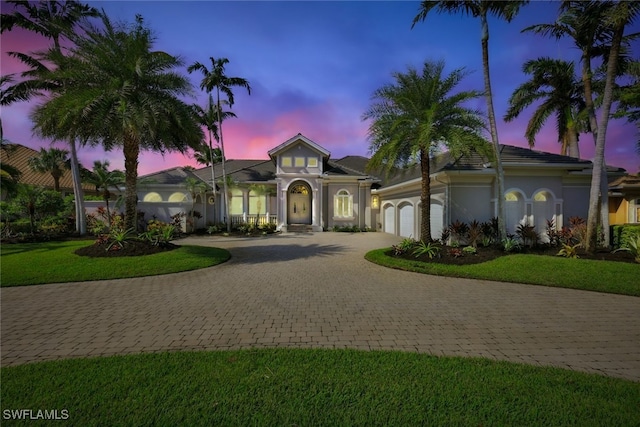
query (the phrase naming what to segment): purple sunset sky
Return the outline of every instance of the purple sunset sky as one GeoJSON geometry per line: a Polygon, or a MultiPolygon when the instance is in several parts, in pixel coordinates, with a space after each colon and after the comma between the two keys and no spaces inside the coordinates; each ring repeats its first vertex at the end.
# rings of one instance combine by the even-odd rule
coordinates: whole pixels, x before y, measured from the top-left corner
{"type": "MultiPolygon", "coordinates": [[[[141,14],[157,36],[156,48],[181,57],[187,66],[198,60],[210,68],[209,56],[228,58],[227,75],[246,78],[253,88],[250,96],[242,89],[236,89],[233,111],[239,116],[224,123],[226,158],[267,159],[267,151],[300,132],[331,152],[333,159],[349,155],[369,155],[367,136],[368,123],[361,120],[375,89],[392,81],[391,73],[406,70],[408,66],[421,67],[425,60],[445,60],[447,73],[460,66],[474,71],[460,86],[465,89],[483,89],[479,21],[471,17],[433,13],[412,30],[411,23],[418,10],[419,2],[397,1],[364,2],[360,1],[341,2],[263,1],[257,2],[179,1],[107,2],[91,1],[94,7],[103,8],[113,20],[133,21],[136,14],[141,14]]],[[[507,124],[502,121],[511,92],[526,79],[520,68],[525,61],[542,56],[576,61],[580,56],[569,40],[558,41],[520,31],[528,25],[551,22],[556,19],[558,3],[534,1],[525,7],[511,24],[490,19],[490,56],[494,101],[501,143],[527,147],[524,130],[533,108],[524,111],[518,120],[507,124]]],[[[631,173],[639,172],[640,159],[635,151],[636,128],[619,119],[610,121],[607,137],[606,163],[624,168],[631,173]]],[[[5,139],[37,149],[51,144],[33,137],[29,115],[34,103],[19,103],[2,109],[5,139]]],[[[33,51],[46,46],[46,39],[15,29],[2,35],[0,59],[2,75],[22,71],[24,66],[6,55],[7,51],[33,51]]],[[[164,155],[145,152],[139,158],[140,175],[176,166],[197,165],[190,154],[171,153],[164,155]]],[[[112,168],[123,169],[123,155],[117,151],[106,153],[100,149],[86,147],[79,151],[80,161],[88,168],[96,160],[110,159],[112,168]]],[[[560,153],[554,121],[551,117],[536,140],[536,150],[560,153]]],[[[580,140],[581,158],[592,159],[594,144],[591,134],[582,134],[580,140]]],[[[205,104],[207,95],[197,89],[202,75],[193,73],[190,78],[194,85],[194,97],[186,102],[205,104]]],[[[8,12],[8,4],[1,2],[2,13],[8,12]]],[[[484,99],[479,99],[477,106],[485,110],[484,99]]],[[[637,43],[632,56],[638,56],[637,43]]]]}

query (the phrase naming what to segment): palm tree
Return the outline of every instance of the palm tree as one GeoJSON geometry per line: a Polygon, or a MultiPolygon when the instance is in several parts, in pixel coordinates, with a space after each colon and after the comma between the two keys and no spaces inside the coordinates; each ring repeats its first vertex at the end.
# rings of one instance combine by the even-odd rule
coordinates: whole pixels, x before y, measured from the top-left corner
{"type": "Polygon", "coordinates": [[[190,212],[190,217],[192,226],[195,230],[195,209],[194,211],[196,197],[205,193],[208,187],[206,183],[198,179],[190,177],[185,178],[185,186],[190,195],[192,204],[190,212]]]}
{"type": "Polygon", "coordinates": [[[52,136],[73,136],[85,141],[99,142],[108,150],[116,146],[123,148],[125,163],[125,229],[135,228],[136,222],[138,159],[141,150],[167,151],[176,150],[183,152],[189,147],[195,147],[202,143],[203,133],[196,120],[191,107],[177,97],[191,94],[191,86],[187,79],[172,70],[182,64],[181,60],[164,52],[152,50],[154,39],[149,29],[144,26],[142,17],[137,16],[135,25],[127,27],[114,25],[106,15],[101,14],[102,28],[90,27],[84,38],[75,40],[76,45],[66,59],[65,67],[59,67],[54,73],[56,78],[63,83],[65,90],[54,94],[46,103],[37,107],[32,116],[43,133],[52,136]]]}
{"type": "Polygon", "coordinates": [[[117,188],[125,183],[125,173],[117,169],[109,171],[110,162],[106,160],[103,162],[99,161],[95,161],[92,170],[88,172],[84,178],[85,182],[95,186],[96,190],[101,193],[106,206],[107,218],[108,226],[111,227],[111,214],[109,205],[109,201],[111,196],[110,188],[117,188]]]}
{"type": "MultiPolygon", "coordinates": [[[[24,0],[11,0],[7,1],[15,6],[12,14],[2,14],[1,20],[0,34],[10,30],[15,26],[45,36],[53,41],[53,50],[62,55],[61,38],[68,40],[83,26],[88,18],[98,16],[98,10],[75,0],[57,1],[42,1],[35,4],[24,0]]],[[[42,90],[49,90],[58,86],[42,76],[49,71],[46,65],[33,56],[18,52],[9,52],[9,54],[21,60],[32,69],[21,75],[29,79],[16,85],[14,93],[18,95],[21,100],[27,100],[40,94],[42,90]]],[[[84,197],[81,184],[80,169],[77,153],[76,143],[75,139],[69,139],[71,168],[75,201],[76,231],[81,235],[86,234],[86,220],[84,206],[84,197]]]]}
{"type": "Polygon", "coordinates": [[[223,183],[224,187],[223,191],[225,199],[225,212],[227,227],[227,232],[231,232],[231,222],[229,214],[228,194],[225,163],[225,159],[224,142],[222,128],[222,122],[223,118],[222,114],[220,92],[226,96],[226,101],[231,109],[235,101],[231,87],[245,87],[250,95],[251,89],[249,83],[246,79],[235,77],[229,77],[225,75],[225,65],[230,61],[226,58],[215,59],[210,57],[212,69],[208,70],[206,66],[197,62],[188,67],[188,72],[199,71],[203,74],[203,78],[199,87],[209,93],[216,89],[216,105],[220,143],[222,154],[222,165],[223,183]]]}
{"type": "Polygon", "coordinates": [[[481,39],[483,70],[485,91],[484,95],[486,100],[491,135],[494,151],[493,155],[496,168],[498,216],[498,223],[501,241],[507,237],[505,220],[506,214],[504,199],[504,173],[500,155],[500,148],[493,104],[490,75],[488,42],[489,38],[489,31],[488,16],[491,15],[509,22],[517,15],[521,6],[527,4],[528,0],[497,1],[483,0],[447,0],[435,1],[423,0],[420,6],[419,13],[414,17],[412,28],[419,22],[425,20],[428,13],[436,7],[439,12],[448,13],[464,13],[480,19],[481,23],[481,39]]]}
{"type": "Polygon", "coordinates": [[[28,164],[31,170],[43,174],[50,173],[54,181],[54,190],[58,192],[60,191],[60,179],[64,173],[64,169],[70,169],[69,153],[68,151],[55,148],[48,149],[42,148],[41,149],[38,155],[28,159],[28,164]]]}
{"type": "Polygon", "coordinates": [[[585,104],[582,94],[582,87],[575,77],[574,66],[572,62],[547,58],[540,58],[525,62],[522,72],[531,76],[529,80],[518,87],[514,92],[509,100],[509,107],[504,119],[510,121],[518,117],[522,111],[537,101],[543,101],[535,110],[528,124],[525,134],[530,146],[534,146],[536,136],[545,122],[553,113],[557,118],[558,140],[562,145],[561,154],[579,158],[578,134],[582,128],[578,114],[584,110],[585,104]]]}
{"type": "MultiPolygon", "coordinates": [[[[215,184],[216,180],[215,175],[214,164],[222,161],[222,151],[216,146],[214,149],[213,140],[220,141],[220,137],[218,131],[218,113],[217,106],[214,104],[212,94],[208,95],[208,104],[206,110],[198,105],[193,106],[195,113],[199,120],[201,125],[205,127],[208,131],[209,140],[208,149],[204,145],[196,150],[197,152],[195,157],[197,162],[211,167],[212,183],[214,198],[216,198],[215,184]],[[208,153],[202,156],[207,151],[208,153]]],[[[222,111],[220,119],[224,120],[229,117],[237,117],[232,111],[222,111]]]]}
{"type": "Polygon", "coordinates": [[[626,75],[629,81],[627,85],[619,87],[617,97],[619,100],[618,108],[614,116],[626,118],[629,123],[634,123],[638,129],[638,139],[636,145],[637,152],[640,154],[640,60],[635,60],[627,64],[626,75]]]}
{"type": "Polygon", "coordinates": [[[395,83],[386,85],[374,92],[374,103],[364,114],[363,119],[372,121],[369,127],[370,150],[373,154],[368,168],[384,170],[388,173],[396,167],[404,166],[416,160],[420,163],[422,180],[421,195],[422,208],[421,239],[425,242],[431,242],[430,217],[431,194],[430,185],[430,157],[443,144],[455,155],[469,152],[475,149],[482,150],[486,145],[486,141],[481,134],[486,125],[480,112],[463,106],[466,102],[482,95],[478,91],[461,91],[455,94],[451,93],[468,73],[461,69],[454,70],[450,75],[443,75],[444,62],[438,62],[425,62],[421,73],[410,67],[407,73],[393,73],[395,83]]]}
{"type": "MultiPolygon", "coordinates": [[[[276,190],[273,186],[262,184],[251,184],[249,187],[249,191],[259,197],[264,197],[265,203],[265,211],[268,212],[269,208],[268,206],[269,202],[269,197],[275,194],[276,190]]],[[[259,223],[260,213],[262,205],[260,204],[262,203],[260,199],[258,199],[257,204],[257,209],[255,223],[256,228],[259,223]]],[[[268,224],[269,222],[269,218],[266,218],[268,224]]]]}
{"type": "MultiPolygon", "coordinates": [[[[607,25],[604,18],[613,5],[610,1],[580,1],[563,0],[560,6],[560,14],[556,22],[549,24],[538,24],[525,28],[523,32],[530,31],[547,36],[551,36],[557,39],[567,36],[573,39],[575,46],[581,51],[581,73],[584,96],[590,131],[593,135],[594,145],[597,141],[598,129],[594,98],[594,84],[592,68],[592,60],[597,57],[602,57],[606,61],[613,33],[611,26],[607,25]]],[[[601,208],[600,219],[603,229],[608,229],[608,197],[601,200],[601,208]]],[[[608,192],[608,181],[605,173],[601,177],[600,190],[602,194],[608,192]]],[[[609,234],[605,233],[605,244],[609,246],[609,234]]]]}
{"type": "MultiPolygon", "coordinates": [[[[614,4],[605,16],[607,25],[611,26],[613,33],[607,64],[607,68],[598,131],[597,135],[590,192],[589,207],[587,222],[587,239],[586,250],[591,253],[595,252],[597,244],[598,207],[600,199],[604,200],[608,197],[606,192],[602,187],[602,182],[606,175],[604,156],[606,139],[606,133],[611,112],[618,61],[621,50],[625,27],[634,21],[640,11],[640,2],[633,2],[621,1],[614,4]]],[[[608,235],[608,226],[604,231],[608,235]]]]}

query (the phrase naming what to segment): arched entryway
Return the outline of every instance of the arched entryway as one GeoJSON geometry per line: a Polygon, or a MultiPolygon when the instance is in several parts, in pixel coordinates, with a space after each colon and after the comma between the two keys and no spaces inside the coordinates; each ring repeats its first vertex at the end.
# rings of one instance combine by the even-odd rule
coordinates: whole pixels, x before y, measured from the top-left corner
{"type": "Polygon", "coordinates": [[[309,184],[303,181],[296,181],[289,186],[288,195],[288,201],[287,199],[288,211],[287,220],[288,224],[305,224],[310,225],[312,222],[312,193],[309,184]]]}

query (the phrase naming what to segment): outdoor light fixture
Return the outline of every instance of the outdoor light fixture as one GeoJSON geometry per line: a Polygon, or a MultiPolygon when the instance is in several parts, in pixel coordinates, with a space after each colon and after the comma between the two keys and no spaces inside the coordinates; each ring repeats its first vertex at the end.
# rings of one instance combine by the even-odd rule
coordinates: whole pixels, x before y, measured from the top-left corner
{"type": "Polygon", "coordinates": [[[371,204],[372,208],[374,209],[378,209],[379,205],[379,196],[377,195],[372,195],[371,204]]]}

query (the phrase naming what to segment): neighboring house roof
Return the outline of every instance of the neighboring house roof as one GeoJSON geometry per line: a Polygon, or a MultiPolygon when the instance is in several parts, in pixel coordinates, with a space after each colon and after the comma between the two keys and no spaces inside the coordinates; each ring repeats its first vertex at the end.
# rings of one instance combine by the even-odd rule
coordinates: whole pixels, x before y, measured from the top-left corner
{"type": "Polygon", "coordinates": [[[640,175],[627,175],[618,178],[609,184],[610,195],[640,195],[640,175]]]}
{"type": "MultiPolygon", "coordinates": [[[[54,189],[54,180],[50,173],[40,173],[32,171],[28,164],[30,158],[38,156],[40,152],[20,144],[10,144],[10,148],[6,150],[4,149],[0,150],[0,162],[14,167],[21,172],[19,182],[25,184],[44,187],[50,189],[54,189]]],[[[73,193],[73,182],[70,170],[64,170],[60,182],[60,191],[66,193],[73,193]]],[[[82,187],[86,194],[97,194],[94,186],[83,182],[82,187]]]]}

